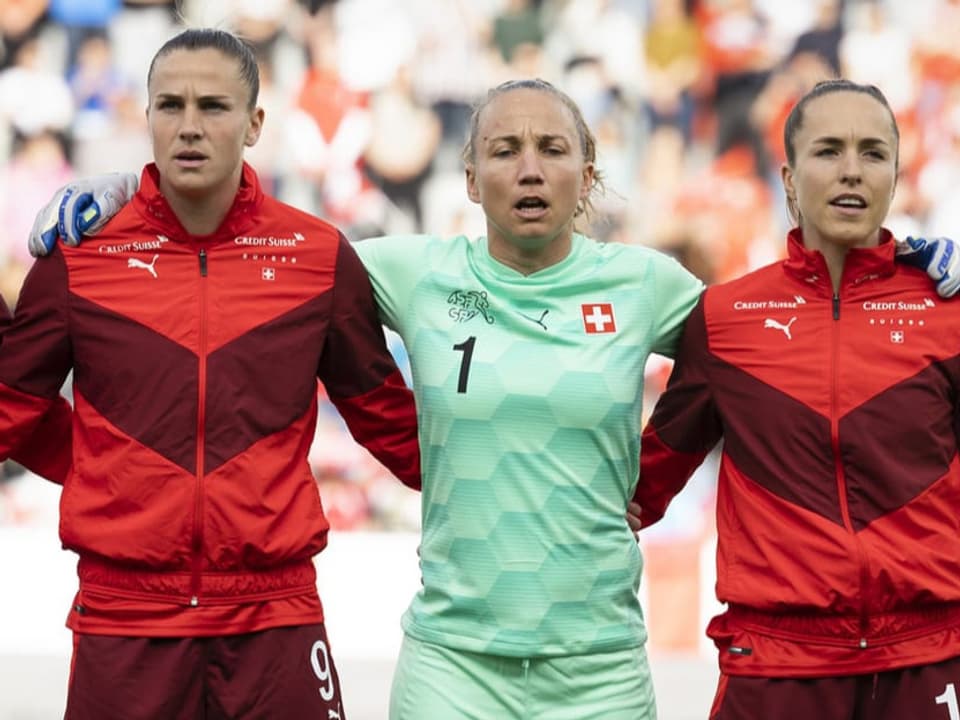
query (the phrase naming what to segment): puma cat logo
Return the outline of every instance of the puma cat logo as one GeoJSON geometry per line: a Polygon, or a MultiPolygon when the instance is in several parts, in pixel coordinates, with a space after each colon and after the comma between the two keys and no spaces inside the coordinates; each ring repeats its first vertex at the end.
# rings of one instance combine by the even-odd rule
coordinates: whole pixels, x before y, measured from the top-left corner
{"type": "Polygon", "coordinates": [[[772,328],[780,330],[784,333],[787,339],[792,340],[792,337],[790,328],[797,318],[794,315],[785,325],[773,319],[767,318],[764,322],[764,328],[772,328]]]}
{"type": "Polygon", "coordinates": [[[155,268],[155,264],[159,256],[158,254],[154,254],[152,261],[148,264],[136,258],[128,258],[128,268],[138,268],[147,270],[155,279],[159,277],[155,268]]]}

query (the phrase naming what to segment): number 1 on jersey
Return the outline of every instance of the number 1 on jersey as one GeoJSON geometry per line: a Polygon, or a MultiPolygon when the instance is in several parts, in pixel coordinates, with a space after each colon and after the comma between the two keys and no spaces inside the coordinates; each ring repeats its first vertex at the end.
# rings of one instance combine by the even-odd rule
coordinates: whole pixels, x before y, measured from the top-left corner
{"type": "Polygon", "coordinates": [[[470,365],[476,340],[476,336],[471,336],[466,340],[459,344],[454,345],[452,349],[463,353],[460,367],[457,390],[458,393],[465,393],[466,391],[470,365]]]}
{"type": "Polygon", "coordinates": [[[947,683],[944,693],[935,698],[936,704],[946,704],[950,720],[960,720],[960,708],[958,708],[957,693],[953,683],[947,683]]]}

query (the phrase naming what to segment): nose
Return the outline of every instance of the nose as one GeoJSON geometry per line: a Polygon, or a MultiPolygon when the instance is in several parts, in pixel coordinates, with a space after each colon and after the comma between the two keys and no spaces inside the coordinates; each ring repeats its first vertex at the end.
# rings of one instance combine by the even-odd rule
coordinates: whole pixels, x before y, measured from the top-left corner
{"type": "Polygon", "coordinates": [[[862,178],[862,168],[860,154],[856,151],[853,151],[844,153],[841,165],[841,181],[846,183],[855,184],[859,183],[862,178]]]}
{"type": "Polygon", "coordinates": [[[519,161],[519,181],[524,184],[533,183],[538,183],[543,181],[543,171],[539,155],[535,148],[525,148],[520,152],[519,161]]]}
{"type": "Polygon", "coordinates": [[[182,120],[179,131],[180,138],[184,140],[195,140],[202,136],[202,128],[199,110],[187,103],[182,115],[182,120]]]}

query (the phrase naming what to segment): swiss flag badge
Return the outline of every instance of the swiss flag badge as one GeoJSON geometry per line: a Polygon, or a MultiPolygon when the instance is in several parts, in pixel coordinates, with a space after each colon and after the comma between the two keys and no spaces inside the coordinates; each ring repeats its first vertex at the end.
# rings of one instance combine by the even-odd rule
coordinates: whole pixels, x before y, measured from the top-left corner
{"type": "Polygon", "coordinates": [[[613,307],[611,303],[589,303],[581,305],[581,309],[585,333],[590,334],[615,333],[616,329],[613,307]]]}

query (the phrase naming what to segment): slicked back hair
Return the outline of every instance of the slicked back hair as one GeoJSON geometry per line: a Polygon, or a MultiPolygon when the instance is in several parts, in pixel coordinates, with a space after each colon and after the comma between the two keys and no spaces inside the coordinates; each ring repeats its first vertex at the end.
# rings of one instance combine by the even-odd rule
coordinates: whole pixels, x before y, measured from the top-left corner
{"type": "MultiPolygon", "coordinates": [[[[819,82],[797,102],[787,117],[784,128],[784,146],[788,165],[794,168],[796,157],[796,150],[794,146],[794,140],[802,125],[806,107],[810,101],[828,94],[840,92],[854,92],[864,94],[873,98],[886,108],[889,114],[898,150],[900,138],[899,129],[892,108],[880,89],[870,84],[862,84],[844,79],[833,79],[819,82]]],[[[898,167],[898,152],[894,154],[895,162],[895,167],[898,167]]]]}
{"type": "Polygon", "coordinates": [[[573,117],[582,153],[585,163],[594,163],[594,185],[590,189],[590,195],[583,202],[583,206],[578,208],[577,214],[588,213],[592,210],[591,197],[595,194],[602,194],[603,178],[596,166],[596,139],[586,122],[579,107],[571,97],[550,82],[537,78],[506,81],[488,90],[486,96],[474,106],[469,123],[469,134],[462,152],[462,159],[468,166],[474,166],[476,162],[476,144],[480,118],[483,111],[497,97],[516,90],[535,90],[549,94],[557,98],[570,112],[573,117]]]}
{"type": "Polygon", "coordinates": [[[259,92],[259,70],[253,51],[241,38],[225,30],[210,28],[186,29],[163,44],[152,59],[148,72],[147,79],[148,87],[152,76],[156,60],[178,50],[187,50],[194,51],[206,49],[215,49],[227,57],[235,59],[239,66],[241,79],[251,92],[248,107],[251,111],[256,105],[259,92]]]}

